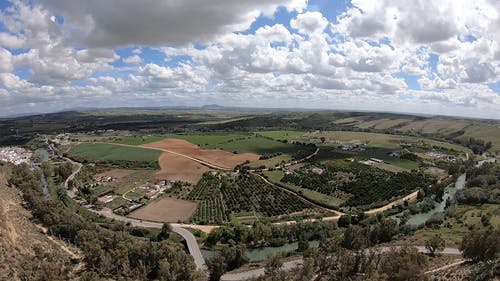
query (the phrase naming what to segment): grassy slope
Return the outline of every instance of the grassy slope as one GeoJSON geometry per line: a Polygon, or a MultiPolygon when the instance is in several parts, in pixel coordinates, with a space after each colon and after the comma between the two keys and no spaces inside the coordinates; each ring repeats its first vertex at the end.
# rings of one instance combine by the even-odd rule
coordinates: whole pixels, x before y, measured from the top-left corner
{"type": "Polygon", "coordinates": [[[456,208],[456,217],[459,219],[453,218],[448,218],[440,228],[426,228],[416,231],[415,235],[408,237],[406,240],[415,245],[424,245],[425,241],[436,234],[440,234],[446,242],[446,247],[459,247],[461,243],[463,236],[469,234],[469,226],[477,229],[484,228],[481,222],[481,215],[486,214],[491,216],[490,222],[493,227],[500,228],[500,210],[496,204],[484,204],[479,206],[465,205],[459,204],[456,208]]]}
{"type": "Polygon", "coordinates": [[[400,142],[433,145],[464,152],[469,152],[469,149],[458,145],[422,138],[405,136],[385,134],[361,132],[339,131],[329,131],[331,132],[311,133],[305,134],[302,138],[316,138],[318,139],[322,136],[326,137],[328,142],[335,144],[355,142],[367,143],[367,146],[374,147],[382,147],[395,149],[396,148],[400,148],[400,142]]]}

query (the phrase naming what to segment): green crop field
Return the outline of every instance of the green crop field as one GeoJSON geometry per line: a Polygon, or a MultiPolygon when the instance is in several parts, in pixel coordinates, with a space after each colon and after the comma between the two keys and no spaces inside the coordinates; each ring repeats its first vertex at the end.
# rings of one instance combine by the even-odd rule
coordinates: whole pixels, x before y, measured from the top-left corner
{"type": "Polygon", "coordinates": [[[202,147],[211,147],[216,146],[221,143],[231,142],[240,139],[248,138],[253,136],[250,134],[243,133],[239,133],[233,134],[229,133],[227,134],[165,134],[157,135],[135,136],[130,136],[121,138],[118,142],[123,144],[134,145],[140,145],[144,144],[158,141],[169,138],[181,139],[185,140],[202,147]]]}
{"type": "MultiPolygon", "coordinates": [[[[248,133],[237,133],[235,134],[229,133],[227,134],[169,134],[144,136],[126,137],[121,138],[118,142],[123,144],[134,145],[139,145],[158,141],[169,138],[182,139],[190,142],[206,149],[220,149],[232,152],[245,153],[247,152],[252,153],[261,154],[281,152],[282,153],[291,155],[301,148],[292,144],[285,143],[248,133]]],[[[299,132],[293,132],[295,136],[300,135],[299,132]]],[[[283,131],[282,134],[286,134],[287,131],[283,131]]],[[[277,135],[280,131],[278,131],[274,133],[277,135]]]]}
{"type": "Polygon", "coordinates": [[[294,131],[265,131],[261,132],[257,132],[259,134],[266,137],[271,138],[275,140],[292,140],[297,139],[305,133],[306,132],[294,131]]]}
{"type": "Polygon", "coordinates": [[[270,167],[274,167],[279,164],[284,163],[286,163],[292,161],[292,157],[288,154],[285,154],[267,159],[264,159],[250,162],[249,166],[253,168],[255,168],[263,166],[270,167]]]}
{"type": "Polygon", "coordinates": [[[68,153],[69,156],[79,161],[95,162],[102,164],[108,164],[113,166],[145,168],[158,168],[158,159],[162,152],[158,150],[123,146],[111,144],[97,143],[82,143],[71,149],[68,153]]]}
{"type": "Polygon", "coordinates": [[[292,144],[284,143],[277,141],[261,137],[252,137],[230,142],[220,143],[213,146],[209,146],[209,148],[217,148],[222,149],[228,151],[236,151],[239,153],[243,153],[247,152],[259,154],[273,153],[280,152],[284,154],[294,154],[300,147],[292,144]]]}
{"type": "Polygon", "coordinates": [[[393,157],[389,155],[392,150],[384,148],[375,147],[371,147],[364,150],[361,154],[368,158],[375,158],[383,160],[388,163],[394,166],[404,169],[409,170],[414,169],[418,169],[419,165],[419,163],[415,161],[406,160],[398,158],[393,157]]]}

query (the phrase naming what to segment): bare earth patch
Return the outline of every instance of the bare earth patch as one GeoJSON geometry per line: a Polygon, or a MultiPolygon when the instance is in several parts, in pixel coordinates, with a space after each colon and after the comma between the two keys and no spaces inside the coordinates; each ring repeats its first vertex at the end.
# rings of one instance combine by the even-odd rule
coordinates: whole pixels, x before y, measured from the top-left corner
{"type": "Polygon", "coordinates": [[[191,183],[196,184],[205,172],[209,171],[210,169],[194,161],[181,156],[176,155],[168,153],[164,153],[159,157],[159,162],[161,170],[155,173],[154,176],[155,178],[172,180],[175,181],[182,181],[191,183]]]}
{"type": "Polygon", "coordinates": [[[178,199],[163,197],[131,213],[128,217],[144,220],[160,222],[170,222],[185,221],[189,219],[196,209],[197,205],[196,203],[188,201],[178,199]]]}
{"type": "Polygon", "coordinates": [[[143,147],[148,148],[169,150],[174,152],[192,157],[215,165],[232,169],[237,165],[247,161],[255,161],[259,159],[260,155],[252,153],[233,154],[233,153],[218,149],[205,150],[185,140],[177,139],[166,139],[161,141],[140,145],[143,147]]]}

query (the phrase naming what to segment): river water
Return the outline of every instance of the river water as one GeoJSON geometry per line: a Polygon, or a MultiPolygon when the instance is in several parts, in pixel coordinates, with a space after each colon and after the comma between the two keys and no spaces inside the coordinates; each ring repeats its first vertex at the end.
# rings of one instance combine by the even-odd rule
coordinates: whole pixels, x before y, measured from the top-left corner
{"type": "Polygon", "coordinates": [[[50,196],[50,191],[49,191],[47,182],[45,177],[43,173],[41,173],[40,179],[42,183],[42,191],[45,197],[45,199],[48,199],[50,196]]]}
{"type": "MultiPolygon", "coordinates": [[[[464,173],[458,177],[455,183],[447,186],[444,191],[443,199],[440,203],[434,202],[434,208],[428,212],[415,214],[410,216],[406,223],[407,225],[418,226],[425,223],[429,219],[436,213],[444,212],[447,199],[451,200],[455,198],[455,195],[457,191],[465,187],[466,179],[466,174],[464,173]]],[[[402,214],[401,213],[391,216],[391,217],[399,222],[399,216],[402,214]]]]}

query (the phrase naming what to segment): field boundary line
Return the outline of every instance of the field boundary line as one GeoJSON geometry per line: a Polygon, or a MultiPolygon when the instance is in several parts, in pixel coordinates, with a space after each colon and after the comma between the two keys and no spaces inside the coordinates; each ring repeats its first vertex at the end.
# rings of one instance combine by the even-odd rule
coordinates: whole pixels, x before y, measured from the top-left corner
{"type": "Polygon", "coordinates": [[[154,148],[139,146],[123,144],[118,143],[96,142],[83,142],[86,143],[90,143],[90,144],[94,143],[107,144],[123,146],[127,147],[140,148],[159,151],[172,154],[186,158],[213,169],[227,171],[231,171],[232,169],[228,167],[218,166],[220,165],[213,164],[207,161],[199,159],[198,158],[183,154],[173,151],[165,149],[158,148],[154,148]]]}

